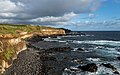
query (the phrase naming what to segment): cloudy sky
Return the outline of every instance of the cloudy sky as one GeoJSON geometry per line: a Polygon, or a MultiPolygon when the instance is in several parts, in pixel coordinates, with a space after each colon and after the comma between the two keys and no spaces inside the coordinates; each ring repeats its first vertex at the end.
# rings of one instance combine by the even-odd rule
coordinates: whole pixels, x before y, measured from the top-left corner
{"type": "Polygon", "coordinates": [[[120,31],[120,0],[0,0],[0,23],[8,23],[23,24],[27,24],[42,25],[47,26],[67,28],[72,30],[83,31],[120,31]]]}

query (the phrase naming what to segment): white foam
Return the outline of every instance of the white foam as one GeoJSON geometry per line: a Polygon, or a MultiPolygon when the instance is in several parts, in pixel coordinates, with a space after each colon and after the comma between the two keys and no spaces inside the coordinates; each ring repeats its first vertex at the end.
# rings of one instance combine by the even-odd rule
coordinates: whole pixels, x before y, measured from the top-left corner
{"type": "MultiPolygon", "coordinates": [[[[70,70],[70,69],[66,68],[64,69],[65,73],[64,71],[62,75],[117,75],[115,74],[114,74],[112,69],[111,68],[107,68],[99,64],[97,64],[98,68],[97,72],[94,72],[82,71],[74,67],[70,67],[70,68],[78,71],[75,72],[70,70]]],[[[116,71],[120,72],[118,68],[117,69],[116,71]]],[[[112,65],[113,65],[113,64],[112,63],[112,65]]],[[[114,64],[114,66],[115,66],[115,65],[114,64]]]]}
{"type": "Polygon", "coordinates": [[[114,41],[102,40],[96,41],[98,40],[94,41],[78,41],[74,40],[73,43],[84,44],[90,44],[103,45],[107,45],[116,46],[120,46],[120,41],[114,41]]]}
{"type": "Polygon", "coordinates": [[[60,42],[67,42],[65,41],[57,41],[60,42]]]}
{"type": "Polygon", "coordinates": [[[77,51],[78,48],[75,48],[71,51],[77,51]]]}
{"type": "Polygon", "coordinates": [[[44,41],[60,41],[58,40],[57,40],[49,38],[44,38],[44,41]]]}
{"type": "Polygon", "coordinates": [[[100,61],[100,58],[87,58],[88,61],[100,61]]]}
{"type": "Polygon", "coordinates": [[[59,36],[57,36],[57,39],[61,39],[61,37],[59,36]]]}

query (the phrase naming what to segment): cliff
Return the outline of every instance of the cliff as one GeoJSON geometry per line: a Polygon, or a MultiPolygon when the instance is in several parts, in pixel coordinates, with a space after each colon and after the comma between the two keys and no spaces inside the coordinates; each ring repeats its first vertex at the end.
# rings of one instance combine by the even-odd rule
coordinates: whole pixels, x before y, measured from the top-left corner
{"type": "Polygon", "coordinates": [[[27,49],[25,40],[24,39],[33,37],[34,35],[45,36],[60,35],[65,35],[65,31],[61,29],[48,27],[39,26],[23,25],[0,25],[0,74],[4,72],[5,70],[5,68],[7,68],[12,65],[13,60],[17,58],[17,56],[19,53],[20,52],[27,49]]]}

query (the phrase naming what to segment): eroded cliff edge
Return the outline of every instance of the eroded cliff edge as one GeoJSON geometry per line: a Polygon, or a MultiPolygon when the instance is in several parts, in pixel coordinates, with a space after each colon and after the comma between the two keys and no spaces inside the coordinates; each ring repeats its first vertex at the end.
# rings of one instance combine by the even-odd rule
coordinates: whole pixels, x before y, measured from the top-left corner
{"type": "Polygon", "coordinates": [[[34,26],[28,25],[30,26],[26,25],[0,25],[0,30],[1,28],[0,33],[0,74],[2,74],[5,70],[7,68],[11,66],[13,62],[14,59],[16,59],[18,54],[22,51],[27,49],[25,39],[30,38],[37,35],[42,37],[49,36],[61,35],[65,35],[65,31],[63,29],[55,28],[48,27],[34,26]]]}

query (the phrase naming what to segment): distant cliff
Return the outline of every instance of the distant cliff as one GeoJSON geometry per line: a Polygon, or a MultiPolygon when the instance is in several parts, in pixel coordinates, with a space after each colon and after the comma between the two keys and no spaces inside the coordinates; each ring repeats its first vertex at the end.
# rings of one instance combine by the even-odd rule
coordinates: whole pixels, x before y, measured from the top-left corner
{"type": "Polygon", "coordinates": [[[2,73],[6,70],[4,69],[7,68],[11,65],[12,65],[13,60],[17,58],[17,56],[19,53],[20,52],[27,49],[25,40],[24,39],[33,37],[33,36],[37,35],[42,36],[46,36],[59,35],[63,35],[67,34],[65,32],[65,30],[57,28],[46,27],[40,26],[19,25],[0,25],[0,30],[1,28],[0,33],[0,73],[2,73]]]}
{"type": "Polygon", "coordinates": [[[63,30],[64,30],[67,35],[69,33],[72,32],[71,30],[63,28],[59,28],[63,30]]]}

